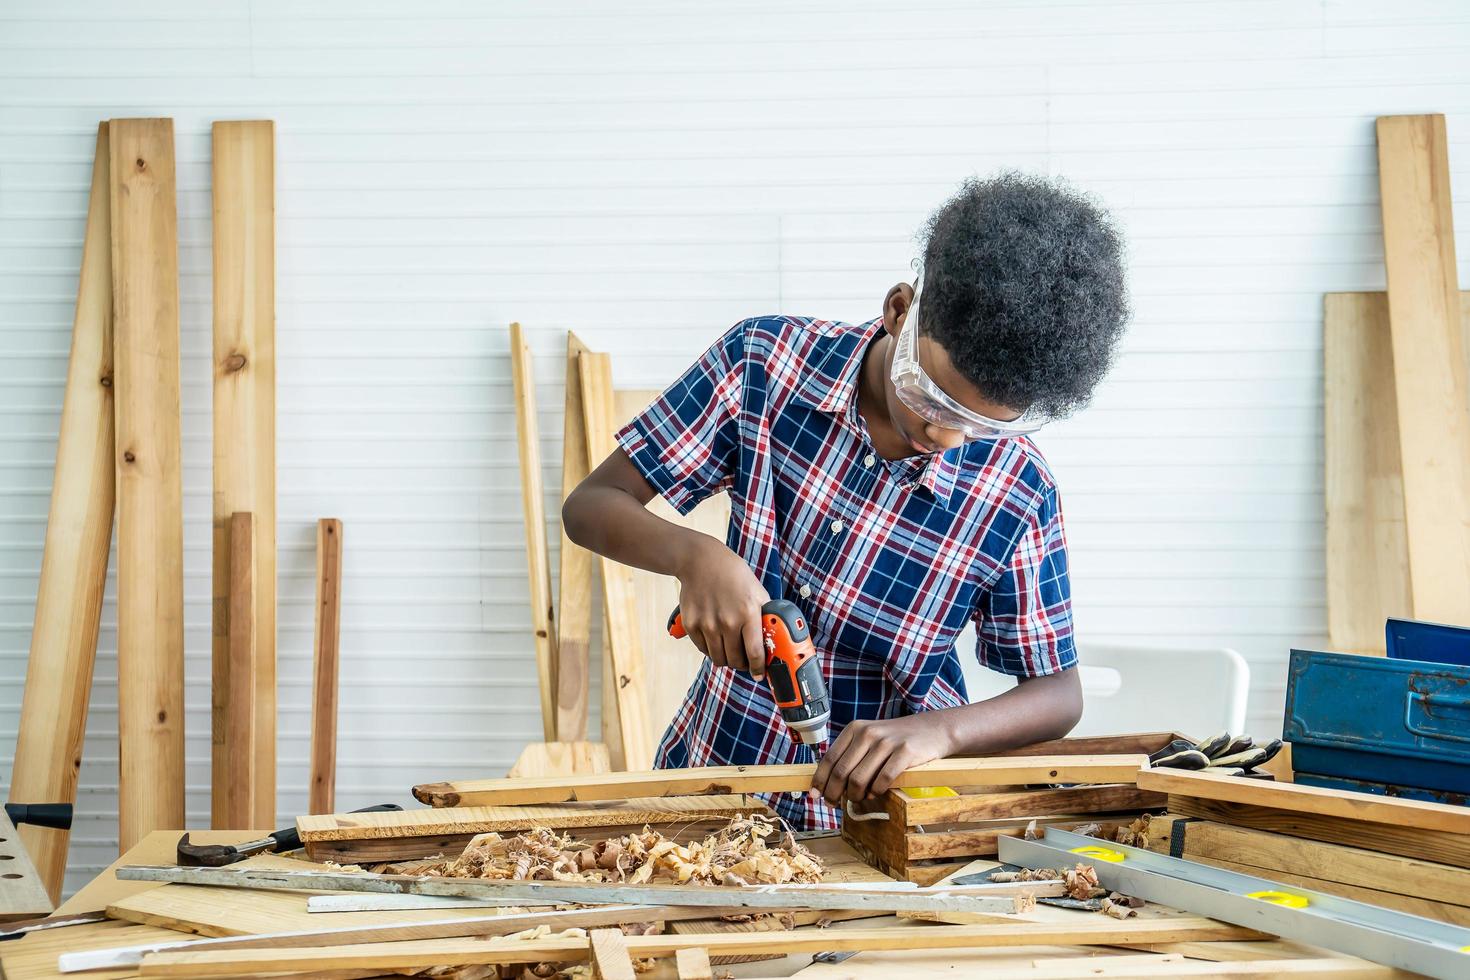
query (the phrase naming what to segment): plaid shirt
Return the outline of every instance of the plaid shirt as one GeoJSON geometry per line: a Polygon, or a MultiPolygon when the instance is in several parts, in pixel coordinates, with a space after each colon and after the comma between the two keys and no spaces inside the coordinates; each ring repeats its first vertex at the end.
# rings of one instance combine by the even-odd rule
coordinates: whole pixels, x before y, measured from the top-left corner
{"type": "MultiPolygon", "coordinates": [[[[955,641],[969,621],[977,623],[979,660],[990,669],[1017,676],[1041,676],[1075,664],[1067,556],[1059,501],[1051,473],[1030,439],[975,442],[948,452],[893,461],[878,457],[857,409],[857,382],[864,353],[882,326],[876,321],[858,325],[788,317],[745,320],[730,330],[653,404],[617,434],[619,444],[652,487],[683,514],[714,493],[729,491],[733,511],[726,544],[747,561],[770,596],[796,602],[807,618],[830,688],[833,738],[850,720],[887,718],[968,703],[955,641]]],[[[810,762],[813,751],[790,738],[765,682],[706,660],[657,750],[659,767],[810,762]]],[[[798,829],[834,828],[840,817],[827,803],[799,794],[773,799],[774,808],[798,829]]]]}

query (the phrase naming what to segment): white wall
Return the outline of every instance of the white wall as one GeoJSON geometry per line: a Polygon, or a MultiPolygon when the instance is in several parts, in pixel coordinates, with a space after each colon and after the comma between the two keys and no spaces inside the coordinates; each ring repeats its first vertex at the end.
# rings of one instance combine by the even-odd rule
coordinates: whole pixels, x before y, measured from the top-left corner
{"type": "MultiPolygon", "coordinates": [[[[1254,663],[1253,729],[1277,731],[1287,647],[1324,642],[1319,311],[1323,291],[1383,288],[1372,117],[1386,112],[1448,113],[1457,192],[1470,194],[1470,9],[1457,2],[1023,2],[812,0],[783,4],[385,2],[10,0],[0,11],[0,760],[11,758],[45,525],[95,126],[107,116],[172,115],[177,127],[183,321],[190,823],[207,822],[210,454],[209,122],[267,116],[279,124],[280,813],[305,806],[314,520],[342,517],[347,555],[339,803],[344,807],[397,798],[416,780],[501,772],[538,729],[504,324],[527,323],[537,352],[549,486],[558,485],[563,330],[613,352],[620,385],[663,383],[737,318],[776,311],[851,319],[872,316],[886,287],[904,275],[920,221],[966,175],[1008,166],[1065,174],[1116,208],[1130,233],[1136,316],[1121,363],[1089,412],[1041,437],[1060,477],[1073,545],[1079,631],[1086,637],[1233,645],[1254,663]]],[[[73,886],[114,854],[115,614],[108,599],[73,847],[73,886]]]]}

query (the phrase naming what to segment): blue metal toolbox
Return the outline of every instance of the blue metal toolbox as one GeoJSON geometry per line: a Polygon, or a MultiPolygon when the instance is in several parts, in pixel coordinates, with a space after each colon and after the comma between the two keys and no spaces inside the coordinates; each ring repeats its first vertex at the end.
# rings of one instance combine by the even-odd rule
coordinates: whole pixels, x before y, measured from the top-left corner
{"type": "Polygon", "coordinates": [[[1470,629],[1422,621],[1389,618],[1386,622],[1386,649],[1388,658],[1455,664],[1470,666],[1470,629]]]}
{"type": "Polygon", "coordinates": [[[1406,799],[1460,806],[1470,805],[1466,794],[1446,791],[1422,789],[1400,785],[1366,781],[1301,772],[1294,772],[1294,781],[1299,784],[1406,799]]]}
{"type": "Polygon", "coordinates": [[[1431,662],[1292,650],[1288,675],[1283,738],[1292,743],[1292,764],[1297,772],[1385,785],[1388,792],[1405,787],[1459,794],[1470,793],[1470,667],[1431,662]]]}

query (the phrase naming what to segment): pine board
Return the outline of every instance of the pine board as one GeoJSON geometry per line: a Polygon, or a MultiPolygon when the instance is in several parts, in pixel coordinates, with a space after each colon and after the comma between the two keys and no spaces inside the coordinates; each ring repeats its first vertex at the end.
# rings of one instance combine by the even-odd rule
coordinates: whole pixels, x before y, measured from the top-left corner
{"type": "MultiPolygon", "coordinates": [[[[590,644],[592,599],[596,570],[592,553],[571,541],[562,530],[559,560],[557,617],[558,641],[557,659],[556,730],[561,740],[576,742],[587,738],[590,712],[590,644]]],[[[569,331],[567,336],[561,493],[559,499],[564,502],[573,490],[590,472],[580,378],[579,357],[587,348],[576,334],[569,331]]]]}
{"type": "MultiPolygon", "coordinates": [[[[31,934],[21,939],[0,943],[0,970],[6,980],[54,980],[58,977],[57,960],[61,953],[136,945],[147,943],[177,941],[182,938],[179,932],[118,921],[80,925],[31,934]]],[[[83,975],[88,980],[122,980],[139,975],[136,967],[119,969],[91,971],[83,975]]]]}
{"type": "MultiPolygon", "coordinates": [[[[679,770],[675,769],[541,780],[480,780],[425,784],[413,788],[418,800],[436,806],[550,803],[661,795],[665,796],[754,792],[803,792],[810,788],[816,764],[782,765],[709,767],[679,770]]],[[[910,769],[896,777],[895,787],[1059,783],[1133,783],[1147,757],[1136,755],[1104,755],[1100,756],[1040,756],[1021,758],[960,758],[937,760],[910,769]]]]}
{"type": "Polygon", "coordinates": [[[184,825],[184,657],[179,285],[173,124],[171,119],[119,119],[110,121],[112,269],[113,283],[117,556],[118,792],[120,850],[126,850],[152,830],[184,825]]]}
{"type": "Polygon", "coordinates": [[[331,813],[335,807],[338,702],[340,668],[339,655],[342,573],[343,526],[339,518],[321,518],[317,526],[316,571],[316,604],[314,630],[313,673],[309,784],[309,811],[313,813],[331,813]]]}
{"type": "MultiPolygon", "coordinates": [[[[9,796],[14,803],[75,803],[112,533],[115,498],[112,300],[110,222],[110,155],[106,122],[98,130],[52,490],[9,796]]],[[[60,897],[71,831],[26,825],[19,828],[19,839],[33,859],[53,901],[60,897]]]]}
{"type": "Polygon", "coordinates": [[[275,168],[274,124],[268,120],[216,121],[212,128],[213,255],[213,594],[215,607],[212,642],[214,699],[212,804],[215,828],[246,828],[276,823],[276,541],[275,168]],[[253,599],[255,648],[251,701],[255,718],[248,748],[229,739],[227,715],[230,701],[228,613],[231,545],[229,521],[235,512],[250,512],[254,518],[254,560],[258,583],[253,599]],[[242,764],[242,752],[252,757],[248,766],[242,764]]]}
{"type": "Polygon", "coordinates": [[[1140,788],[1176,795],[1251,805],[1358,821],[1386,824],[1401,828],[1437,831],[1470,836],[1470,808],[1443,804],[1393,798],[1303,785],[1259,781],[1176,770],[1149,769],[1138,773],[1137,783],[1140,788]]]}
{"type": "Polygon", "coordinates": [[[1170,796],[1169,809],[1171,813],[1319,841],[1369,848],[1382,852],[1423,859],[1470,869],[1470,836],[1459,833],[1413,829],[1272,808],[1182,796],[1170,796]]]}
{"type": "Polygon", "coordinates": [[[1454,239],[1447,136],[1444,115],[1380,116],[1377,131],[1385,268],[1402,477],[1410,593],[1414,618],[1445,623],[1470,623],[1470,392],[1466,364],[1467,345],[1461,321],[1454,239]]]}

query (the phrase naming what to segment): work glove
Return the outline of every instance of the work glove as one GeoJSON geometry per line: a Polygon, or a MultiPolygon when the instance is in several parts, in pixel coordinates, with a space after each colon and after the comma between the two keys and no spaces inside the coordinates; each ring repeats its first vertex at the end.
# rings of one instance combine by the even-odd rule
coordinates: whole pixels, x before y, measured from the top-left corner
{"type": "Polygon", "coordinates": [[[1211,772],[1226,775],[1242,775],[1265,776],[1255,769],[1279,753],[1283,743],[1279,738],[1262,745],[1255,745],[1252,736],[1221,733],[1197,743],[1179,739],[1150,755],[1150,764],[1155,767],[1211,772]]]}

